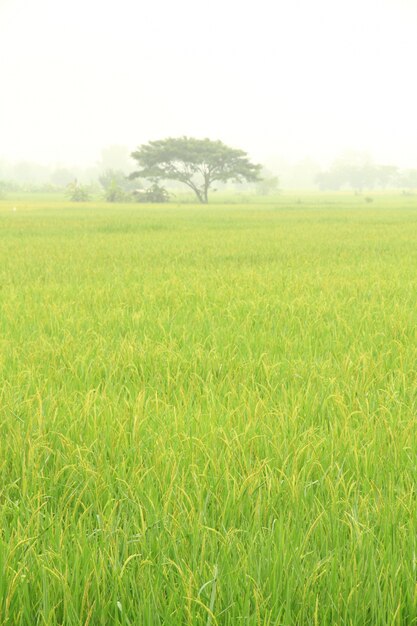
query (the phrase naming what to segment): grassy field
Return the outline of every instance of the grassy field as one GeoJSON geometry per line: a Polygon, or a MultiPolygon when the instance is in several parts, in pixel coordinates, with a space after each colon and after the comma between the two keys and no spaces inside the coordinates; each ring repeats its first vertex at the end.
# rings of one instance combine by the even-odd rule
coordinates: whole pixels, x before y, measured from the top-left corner
{"type": "Polygon", "coordinates": [[[417,399],[417,199],[381,195],[370,204],[355,196],[283,196],[273,204],[205,207],[80,205],[25,199],[0,202],[0,624],[12,625],[247,626],[407,626],[417,623],[416,403],[417,399]]]}

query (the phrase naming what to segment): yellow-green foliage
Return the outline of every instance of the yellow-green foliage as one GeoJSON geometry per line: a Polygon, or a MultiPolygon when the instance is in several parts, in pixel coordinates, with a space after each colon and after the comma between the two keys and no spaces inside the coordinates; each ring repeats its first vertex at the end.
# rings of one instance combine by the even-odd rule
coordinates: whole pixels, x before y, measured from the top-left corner
{"type": "Polygon", "coordinates": [[[369,206],[359,198],[317,196],[298,201],[283,197],[275,204],[201,208],[34,204],[2,202],[0,213],[0,624],[25,625],[252,626],[410,625],[416,623],[416,577],[417,207],[412,199],[378,198],[369,206]]]}

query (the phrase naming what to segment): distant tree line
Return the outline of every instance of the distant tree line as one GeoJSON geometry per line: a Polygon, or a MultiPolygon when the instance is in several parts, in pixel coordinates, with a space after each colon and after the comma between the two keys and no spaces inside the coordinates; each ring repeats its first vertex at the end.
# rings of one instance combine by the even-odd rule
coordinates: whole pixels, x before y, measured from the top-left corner
{"type": "Polygon", "coordinates": [[[392,165],[383,165],[374,163],[370,160],[359,161],[344,159],[339,159],[334,162],[330,168],[317,174],[316,179],[316,183],[321,190],[336,190],[351,189],[358,192],[366,190],[383,189],[395,189],[412,190],[417,189],[417,169],[401,169],[392,165]]]}
{"type": "Polygon", "coordinates": [[[219,141],[181,137],[153,141],[141,145],[132,154],[126,146],[110,146],[102,150],[100,159],[94,167],[84,168],[50,167],[28,162],[13,164],[0,161],[0,198],[15,192],[65,193],[71,201],[85,201],[93,197],[100,197],[110,203],[131,202],[164,202],[173,198],[181,186],[188,188],[199,202],[207,203],[211,191],[232,190],[238,192],[249,192],[265,196],[271,196],[280,192],[281,187],[290,189],[351,190],[358,192],[379,189],[401,189],[405,193],[417,193],[417,169],[402,169],[396,166],[375,163],[366,153],[346,153],[337,159],[327,168],[323,170],[314,160],[308,159],[292,164],[282,159],[270,159],[268,169],[252,163],[244,151],[227,146],[219,141]]]}

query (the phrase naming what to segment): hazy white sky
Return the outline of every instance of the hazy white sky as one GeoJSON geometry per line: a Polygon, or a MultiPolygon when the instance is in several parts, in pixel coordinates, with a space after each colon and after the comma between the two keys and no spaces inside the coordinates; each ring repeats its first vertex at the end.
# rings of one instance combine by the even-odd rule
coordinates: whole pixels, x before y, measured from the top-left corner
{"type": "Polygon", "coordinates": [[[417,0],[145,0],[0,0],[0,157],[56,163],[90,164],[97,161],[101,148],[110,144],[125,144],[134,149],[138,144],[153,139],[180,135],[207,136],[247,150],[256,160],[273,154],[293,159],[309,155],[325,161],[345,149],[370,150],[377,160],[417,167],[417,0]]]}

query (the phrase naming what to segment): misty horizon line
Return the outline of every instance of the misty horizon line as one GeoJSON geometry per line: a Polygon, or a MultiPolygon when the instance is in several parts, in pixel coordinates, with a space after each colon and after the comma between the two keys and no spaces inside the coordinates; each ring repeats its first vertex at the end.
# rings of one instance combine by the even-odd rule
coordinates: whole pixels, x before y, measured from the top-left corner
{"type": "MultiPolygon", "coordinates": [[[[405,167],[395,163],[379,162],[369,150],[343,150],[324,164],[320,158],[306,155],[291,159],[278,153],[266,155],[262,158],[255,161],[262,166],[261,176],[264,181],[269,181],[269,189],[347,189],[417,189],[417,167],[405,167]]],[[[46,191],[48,187],[61,190],[73,182],[94,187],[103,186],[102,178],[105,173],[113,172],[121,185],[125,185],[124,180],[134,171],[137,165],[132,157],[133,151],[125,144],[110,144],[100,150],[95,161],[88,164],[67,164],[63,162],[41,162],[30,159],[14,159],[0,158],[0,186],[3,192],[13,190],[13,186],[43,186],[46,191]]],[[[219,189],[232,189],[241,190],[254,188],[250,183],[237,184],[233,180],[220,184],[219,189]]],[[[180,189],[178,182],[160,178],[169,189],[180,189]]],[[[136,186],[143,186],[144,181],[136,186]]]]}

